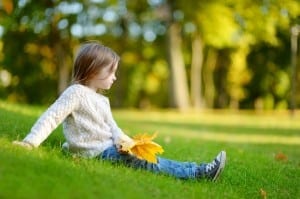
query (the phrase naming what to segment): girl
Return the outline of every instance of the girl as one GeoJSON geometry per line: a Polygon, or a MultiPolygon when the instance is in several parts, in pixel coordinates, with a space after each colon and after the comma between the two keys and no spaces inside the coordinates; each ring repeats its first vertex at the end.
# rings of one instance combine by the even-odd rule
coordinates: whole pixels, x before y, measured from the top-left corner
{"type": "Polygon", "coordinates": [[[207,163],[198,164],[194,162],[180,162],[159,157],[157,157],[157,163],[152,163],[139,159],[133,155],[120,150],[122,143],[132,144],[133,140],[123,132],[117,125],[112,115],[108,98],[96,92],[110,89],[116,78],[115,73],[118,67],[119,57],[113,50],[96,42],[90,42],[83,45],[79,51],[75,60],[73,68],[73,84],[66,89],[60,96],[41,116],[32,127],[30,133],[21,141],[14,141],[14,144],[29,148],[38,147],[50,134],[59,124],[63,122],[63,131],[66,141],[62,147],[72,153],[80,155],[84,157],[98,158],[115,162],[119,162],[131,167],[145,169],[157,173],[161,173],[173,176],[182,179],[201,179],[205,178],[215,181],[225,166],[226,153],[222,150],[211,163],[207,163]]]}

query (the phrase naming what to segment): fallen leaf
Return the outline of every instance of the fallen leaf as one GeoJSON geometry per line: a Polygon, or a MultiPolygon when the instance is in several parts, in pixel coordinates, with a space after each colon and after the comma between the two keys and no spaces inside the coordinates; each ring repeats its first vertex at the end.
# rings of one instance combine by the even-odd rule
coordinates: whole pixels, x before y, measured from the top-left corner
{"type": "Polygon", "coordinates": [[[267,192],[261,188],[260,190],[260,194],[263,199],[266,199],[267,197],[267,192]]]}
{"type": "Polygon", "coordinates": [[[278,161],[287,161],[288,158],[287,157],[284,153],[280,152],[275,155],[275,159],[278,161]]]}

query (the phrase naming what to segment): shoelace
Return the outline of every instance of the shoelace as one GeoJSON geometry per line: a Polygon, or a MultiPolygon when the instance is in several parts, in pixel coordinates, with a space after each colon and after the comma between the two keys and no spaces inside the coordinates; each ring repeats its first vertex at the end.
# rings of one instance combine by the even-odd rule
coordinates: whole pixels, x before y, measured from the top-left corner
{"type": "Polygon", "coordinates": [[[214,160],[213,162],[207,164],[206,167],[206,172],[210,172],[209,171],[215,168],[215,166],[217,166],[219,161],[218,160],[214,160]]]}

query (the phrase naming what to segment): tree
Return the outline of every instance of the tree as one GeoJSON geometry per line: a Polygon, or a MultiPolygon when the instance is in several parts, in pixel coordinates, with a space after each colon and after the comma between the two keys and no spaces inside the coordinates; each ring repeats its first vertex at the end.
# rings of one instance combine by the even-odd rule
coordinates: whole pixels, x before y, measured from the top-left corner
{"type": "Polygon", "coordinates": [[[297,0],[278,1],[220,0],[182,1],[178,0],[170,1],[159,0],[139,1],[112,0],[100,1],[51,1],[41,2],[4,0],[1,4],[0,13],[0,32],[4,29],[1,42],[3,43],[0,72],[0,93],[2,97],[18,101],[34,103],[48,103],[53,101],[55,94],[64,89],[69,81],[73,54],[79,43],[88,40],[100,40],[117,51],[121,56],[121,75],[118,82],[109,94],[112,98],[112,104],[118,106],[151,107],[170,107],[167,100],[168,91],[175,107],[185,109],[191,105],[195,107],[220,108],[287,107],[289,89],[290,39],[289,31],[290,25],[299,20],[300,4],[297,0]],[[50,88],[57,87],[58,92],[50,88]]]}
{"type": "MultiPolygon", "coordinates": [[[[289,44],[289,30],[293,19],[300,15],[300,3],[294,0],[284,1],[272,1],[252,2],[254,1],[245,0],[240,3],[236,3],[232,2],[235,11],[235,15],[240,28],[240,46],[236,52],[240,57],[244,57],[243,60],[239,59],[244,63],[239,65],[243,65],[249,70],[252,75],[243,78],[250,82],[244,88],[248,89],[247,97],[239,98],[234,98],[239,102],[245,103],[252,99],[251,106],[259,109],[264,108],[287,108],[288,104],[287,99],[287,94],[289,91],[289,83],[288,78],[290,57],[288,48],[289,44]]],[[[236,85],[239,82],[234,83],[233,79],[235,75],[231,74],[230,81],[236,85]]],[[[232,86],[229,90],[234,90],[232,86]]],[[[233,59],[238,60],[237,56],[233,59]]],[[[249,104],[244,106],[249,107],[249,104]]],[[[238,74],[244,74],[240,72],[238,74]]],[[[243,81],[242,79],[237,81],[243,81]]]]}

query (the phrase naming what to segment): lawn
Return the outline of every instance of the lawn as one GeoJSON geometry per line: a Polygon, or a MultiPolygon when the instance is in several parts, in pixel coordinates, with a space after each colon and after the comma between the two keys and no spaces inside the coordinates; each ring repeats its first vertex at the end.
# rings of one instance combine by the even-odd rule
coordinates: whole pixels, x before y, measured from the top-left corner
{"type": "Polygon", "coordinates": [[[18,198],[105,198],[113,199],[158,198],[168,199],[215,198],[300,198],[300,112],[292,117],[286,112],[265,112],[207,111],[183,113],[172,111],[152,111],[118,110],[113,111],[115,119],[121,128],[130,135],[147,132],[151,133],[158,132],[158,137],[154,140],[161,144],[165,150],[162,157],[185,161],[210,162],[220,150],[227,150],[227,164],[221,176],[216,182],[189,180],[179,180],[165,175],[156,175],[146,171],[136,170],[119,165],[115,165],[97,160],[76,158],[63,154],[60,149],[63,139],[61,126],[60,125],[38,149],[28,150],[10,144],[13,140],[22,139],[45,108],[13,104],[0,101],[0,197],[5,199],[18,198]]]}

